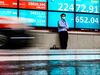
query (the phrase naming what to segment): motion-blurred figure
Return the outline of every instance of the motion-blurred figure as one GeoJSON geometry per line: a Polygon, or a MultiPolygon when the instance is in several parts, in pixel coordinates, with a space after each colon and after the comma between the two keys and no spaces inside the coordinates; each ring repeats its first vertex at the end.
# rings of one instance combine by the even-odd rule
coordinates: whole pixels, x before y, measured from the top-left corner
{"type": "Polygon", "coordinates": [[[16,46],[14,47],[18,48],[18,45],[23,45],[24,46],[28,44],[29,44],[30,40],[31,40],[35,37],[31,36],[31,34],[27,31],[29,30],[33,29],[32,28],[26,25],[28,24],[25,23],[32,21],[29,19],[22,18],[10,17],[0,17],[0,48],[4,48],[9,46],[10,44],[12,48],[13,47],[16,46]],[[15,46],[12,46],[13,45],[15,46]]]}

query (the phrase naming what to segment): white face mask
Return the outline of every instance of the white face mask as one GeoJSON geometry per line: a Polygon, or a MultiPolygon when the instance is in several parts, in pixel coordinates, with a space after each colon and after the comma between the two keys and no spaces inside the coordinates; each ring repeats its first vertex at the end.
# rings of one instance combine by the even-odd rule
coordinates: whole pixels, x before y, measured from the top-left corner
{"type": "Polygon", "coordinates": [[[65,19],[65,17],[62,17],[62,19],[65,19]]]}

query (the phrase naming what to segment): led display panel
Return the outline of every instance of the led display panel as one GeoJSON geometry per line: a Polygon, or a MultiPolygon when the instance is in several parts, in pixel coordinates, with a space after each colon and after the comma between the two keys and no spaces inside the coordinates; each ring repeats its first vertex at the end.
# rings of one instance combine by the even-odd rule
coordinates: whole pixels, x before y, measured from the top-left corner
{"type": "MultiPolygon", "coordinates": [[[[60,15],[64,12],[49,12],[48,15],[48,27],[58,27],[58,21],[62,19],[61,18],[60,15]]],[[[66,21],[68,24],[69,28],[74,28],[74,14],[72,13],[65,13],[66,15],[66,21]]]]}
{"type": "Polygon", "coordinates": [[[4,17],[2,16],[6,17],[4,16],[9,17],[17,17],[17,9],[6,9],[0,8],[0,17],[4,17]]]}
{"type": "Polygon", "coordinates": [[[19,0],[19,8],[32,9],[47,10],[45,9],[47,9],[47,1],[45,0],[19,0]]]}
{"type": "Polygon", "coordinates": [[[62,18],[59,16],[63,13],[67,14],[66,15],[66,21],[68,22],[69,28],[73,28],[88,29],[100,29],[100,0],[0,0],[0,16],[4,16],[17,17],[29,18],[31,22],[30,23],[31,26],[48,27],[46,26],[51,27],[58,27],[58,21],[62,18]],[[73,15],[76,14],[75,16],[73,15]]]}
{"type": "Polygon", "coordinates": [[[74,11],[74,0],[48,0],[48,9],[50,10],[63,11],[74,11]]]}
{"type": "Polygon", "coordinates": [[[96,15],[88,14],[77,14],[76,17],[76,28],[82,28],[85,29],[83,28],[90,29],[100,29],[100,15],[96,15]]]}
{"type": "Polygon", "coordinates": [[[76,0],[76,12],[81,12],[94,13],[100,13],[100,0],[76,0]]]}
{"type": "Polygon", "coordinates": [[[8,7],[13,8],[17,8],[17,0],[0,0],[0,7],[8,7]]]}
{"type": "Polygon", "coordinates": [[[45,27],[46,25],[46,12],[45,11],[41,11],[27,10],[19,10],[19,17],[30,19],[31,21],[29,24],[32,26],[41,26],[45,27]]]}

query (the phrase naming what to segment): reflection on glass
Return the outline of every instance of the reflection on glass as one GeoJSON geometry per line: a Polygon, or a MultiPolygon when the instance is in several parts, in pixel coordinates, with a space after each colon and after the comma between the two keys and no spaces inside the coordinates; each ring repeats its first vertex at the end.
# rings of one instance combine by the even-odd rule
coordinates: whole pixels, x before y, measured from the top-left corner
{"type": "Polygon", "coordinates": [[[52,60],[48,61],[22,61],[24,62],[19,61],[19,62],[17,61],[13,62],[15,61],[9,62],[0,62],[0,75],[100,75],[100,61],[76,61],[72,60],[74,61],[70,61],[66,60],[68,61],[62,60],[52,60]],[[39,64],[36,64],[37,63],[39,64]]]}

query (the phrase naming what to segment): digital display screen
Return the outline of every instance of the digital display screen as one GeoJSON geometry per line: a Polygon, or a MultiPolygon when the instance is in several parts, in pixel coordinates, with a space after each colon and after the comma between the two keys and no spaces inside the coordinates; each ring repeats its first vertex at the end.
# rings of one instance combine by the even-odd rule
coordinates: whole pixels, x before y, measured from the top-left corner
{"type": "Polygon", "coordinates": [[[46,12],[45,11],[41,11],[27,10],[19,10],[19,17],[30,19],[31,21],[29,24],[29,25],[34,26],[41,26],[45,27],[46,25],[46,12]]]}
{"type": "MultiPolygon", "coordinates": [[[[58,27],[58,21],[61,20],[61,16],[60,15],[64,12],[49,12],[48,15],[48,27],[58,27]]],[[[68,24],[69,28],[74,28],[74,14],[72,13],[65,13],[66,15],[66,21],[68,24]]]]}
{"type": "Polygon", "coordinates": [[[17,8],[17,0],[0,0],[0,7],[6,7],[17,8]]]}
{"type": "Polygon", "coordinates": [[[94,13],[100,13],[100,0],[76,0],[76,12],[81,12],[94,13]]]}
{"type": "Polygon", "coordinates": [[[58,27],[58,21],[62,18],[59,16],[63,13],[67,14],[66,15],[66,20],[68,24],[69,28],[73,28],[88,29],[100,29],[100,0],[0,0],[0,16],[20,17],[26,18],[30,19],[30,21],[29,25],[33,26],[42,27],[58,27]],[[18,7],[20,8],[17,8],[18,7]],[[77,16],[74,16],[75,15],[77,16]]]}
{"type": "Polygon", "coordinates": [[[35,9],[46,10],[47,8],[47,1],[45,0],[19,0],[19,8],[31,9],[35,9]]]}
{"type": "Polygon", "coordinates": [[[74,0],[48,0],[48,9],[50,10],[63,11],[74,11],[74,0]]]}
{"type": "Polygon", "coordinates": [[[100,15],[96,15],[86,14],[77,14],[76,17],[76,28],[82,28],[95,29],[100,29],[100,24],[99,26],[100,22],[100,15]]]}
{"type": "Polygon", "coordinates": [[[0,8],[0,16],[4,16],[11,17],[17,17],[17,9],[6,9],[0,8]]]}

